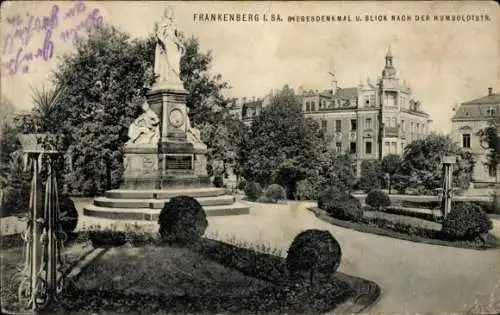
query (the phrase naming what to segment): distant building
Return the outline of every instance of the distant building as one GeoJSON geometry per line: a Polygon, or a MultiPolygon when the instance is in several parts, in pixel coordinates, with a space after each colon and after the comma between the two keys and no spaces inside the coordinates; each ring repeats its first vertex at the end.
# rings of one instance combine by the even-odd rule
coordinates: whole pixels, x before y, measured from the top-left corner
{"type": "Polygon", "coordinates": [[[473,155],[476,162],[473,174],[473,183],[477,186],[486,183],[492,183],[496,181],[498,173],[496,169],[488,165],[487,160],[488,153],[487,144],[482,142],[478,134],[480,130],[488,127],[491,120],[500,117],[500,94],[494,93],[492,88],[490,87],[487,95],[479,98],[461,103],[452,119],[452,136],[457,143],[463,148],[470,151],[473,155]]]}
{"type": "Polygon", "coordinates": [[[262,98],[257,98],[253,97],[250,99],[245,97],[241,99],[241,116],[244,123],[248,126],[250,126],[254,118],[260,114],[263,108],[269,105],[273,94],[272,92],[262,98]]]}
{"type": "Polygon", "coordinates": [[[301,93],[304,114],[318,121],[326,133],[330,147],[338,152],[347,152],[353,155],[357,162],[357,172],[359,176],[360,165],[363,160],[380,159],[384,156],[392,153],[401,155],[405,146],[413,140],[421,139],[428,133],[429,115],[422,110],[420,102],[411,98],[411,88],[399,80],[393,62],[393,56],[389,50],[385,58],[385,66],[380,77],[373,84],[369,78],[355,87],[341,88],[337,86],[337,81],[333,78],[330,89],[323,91],[305,91],[301,93]]]}

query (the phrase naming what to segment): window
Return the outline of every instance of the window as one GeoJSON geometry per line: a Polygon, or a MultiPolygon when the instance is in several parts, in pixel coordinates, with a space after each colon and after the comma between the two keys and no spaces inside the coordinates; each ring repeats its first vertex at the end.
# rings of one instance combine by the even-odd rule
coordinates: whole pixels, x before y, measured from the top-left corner
{"type": "Polygon", "coordinates": [[[497,176],[497,172],[496,172],[497,170],[495,166],[493,165],[489,165],[488,168],[489,176],[491,177],[495,177],[497,176]]]}
{"type": "Polygon", "coordinates": [[[336,142],[336,152],[340,153],[342,150],[342,143],[340,142],[336,142]]]}
{"type": "Polygon", "coordinates": [[[355,120],[351,120],[351,131],[356,131],[357,129],[357,121],[355,120]]]}
{"type": "Polygon", "coordinates": [[[371,118],[367,118],[365,121],[365,128],[368,129],[372,129],[372,120],[371,118]]]}
{"type": "Polygon", "coordinates": [[[375,106],[376,104],[375,99],[375,95],[371,95],[370,98],[370,104],[371,106],[375,106]]]}
{"type": "Polygon", "coordinates": [[[390,125],[390,118],[386,117],[384,120],[384,123],[385,127],[389,127],[390,125]]]}
{"type": "Polygon", "coordinates": [[[416,125],[417,132],[420,132],[420,125],[418,122],[416,125]]]}
{"type": "Polygon", "coordinates": [[[312,101],[311,106],[311,111],[315,111],[315,103],[316,102],[312,101]]]}
{"type": "Polygon", "coordinates": [[[470,148],[470,134],[463,134],[462,138],[463,142],[462,141],[463,148],[470,148]]]}
{"type": "Polygon", "coordinates": [[[325,132],[327,129],[327,122],[326,120],[322,120],[321,123],[321,127],[325,132]]]}
{"type": "Polygon", "coordinates": [[[385,152],[388,153],[390,152],[390,143],[389,142],[385,142],[385,152]]]}
{"type": "Polygon", "coordinates": [[[414,124],[412,121],[410,124],[410,132],[413,133],[414,131],[414,124]]]}
{"type": "Polygon", "coordinates": [[[365,103],[368,107],[370,103],[370,101],[368,97],[367,97],[365,97],[364,100],[364,105],[365,103]]]}
{"type": "Polygon", "coordinates": [[[401,120],[401,130],[404,131],[405,131],[405,121],[403,120],[401,120]]]}
{"type": "Polygon", "coordinates": [[[372,142],[366,142],[365,147],[365,154],[372,154],[372,142]]]}
{"type": "Polygon", "coordinates": [[[310,103],[308,102],[306,102],[306,111],[310,111],[310,103]]]}
{"type": "Polygon", "coordinates": [[[350,152],[351,154],[355,154],[356,152],[356,148],[357,150],[356,146],[356,142],[351,142],[350,145],[350,152]]]}
{"type": "Polygon", "coordinates": [[[341,120],[336,120],[335,128],[336,132],[341,132],[341,120]]]}
{"type": "Polygon", "coordinates": [[[396,142],[392,142],[391,153],[396,154],[397,152],[397,144],[396,142]]]}
{"type": "Polygon", "coordinates": [[[394,116],[391,120],[391,127],[396,127],[396,119],[394,116]]]}

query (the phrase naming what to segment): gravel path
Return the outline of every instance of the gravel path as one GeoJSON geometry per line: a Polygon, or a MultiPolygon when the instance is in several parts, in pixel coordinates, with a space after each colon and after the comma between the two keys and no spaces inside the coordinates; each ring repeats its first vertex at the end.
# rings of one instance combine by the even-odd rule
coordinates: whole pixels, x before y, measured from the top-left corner
{"type": "MultiPolygon", "coordinates": [[[[317,218],[305,208],[316,204],[291,202],[287,205],[273,205],[253,204],[250,216],[220,217],[211,219],[207,233],[218,233],[220,237],[230,237],[234,235],[241,239],[255,243],[270,243],[284,250],[284,254],[295,236],[303,230],[312,228],[329,230],[341,244],[343,255],[340,271],[374,281],[380,285],[383,291],[381,299],[369,313],[422,313],[459,312],[464,310],[466,304],[471,306],[476,300],[485,305],[490,304],[490,298],[500,299],[500,288],[495,289],[495,285],[500,281],[500,250],[479,251],[416,243],[358,232],[331,225],[317,218]]],[[[495,234],[500,234],[500,224],[497,220],[495,224],[495,234]]]]}

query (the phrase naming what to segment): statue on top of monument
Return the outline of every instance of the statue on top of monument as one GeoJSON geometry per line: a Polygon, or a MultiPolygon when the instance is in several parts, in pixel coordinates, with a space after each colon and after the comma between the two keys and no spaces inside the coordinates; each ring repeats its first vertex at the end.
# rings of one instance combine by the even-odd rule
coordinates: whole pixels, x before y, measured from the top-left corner
{"type": "Polygon", "coordinates": [[[180,59],[185,50],[181,34],[177,29],[174,20],[172,7],[167,7],[160,22],[155,24],[156,49],[155,53],[154,72],[157,77],[158,83],[160,86],[167,82],[176,83],[180,82],[180,59]]]}
{"type": "Polygon", "coordinates": [[[137,118],[134,121],[129,127],[128,135],[129,141],[125,144],[130,145],[157,145],[160,137],[160,129],[159,131],[160,120],[157,115],[150,107],[148,103],[145,100],[142,105],[143,113],[137,118]]]}

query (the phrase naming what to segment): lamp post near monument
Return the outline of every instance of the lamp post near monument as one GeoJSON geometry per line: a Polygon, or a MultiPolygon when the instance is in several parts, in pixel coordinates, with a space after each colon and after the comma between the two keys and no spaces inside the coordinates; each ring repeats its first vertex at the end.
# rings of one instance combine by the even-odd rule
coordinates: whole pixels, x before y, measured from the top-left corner
{"type": "Polygon", "coordinates": [[[156,47],[155,51],[154,68],[155,81],[146,94],[146,100],[142,105],[142,113],[130,126],[128,132],[129,140],[124,146],[124,171],[120,188],[106,191],[105,196],[94,199],[94,203],[84,208],[84,215],[123,220],[157,220],[160,212],[164,205],[170,198],[181,195],[194,197],[199,201],[208,216],[221,215],[249,214],[249,206],[234,201],[233,196],[228,196],[223,188],[211,187],[210,178],[207,172],[207,147],[201,140],[200,131],[191,125],[186,104],[188,93],[184,88],[180,76],[180,61],[185,50],[181,36],[175,25],[173,11],[169,6],[164,12],[162,19],[155,26],[156,47]]]}

